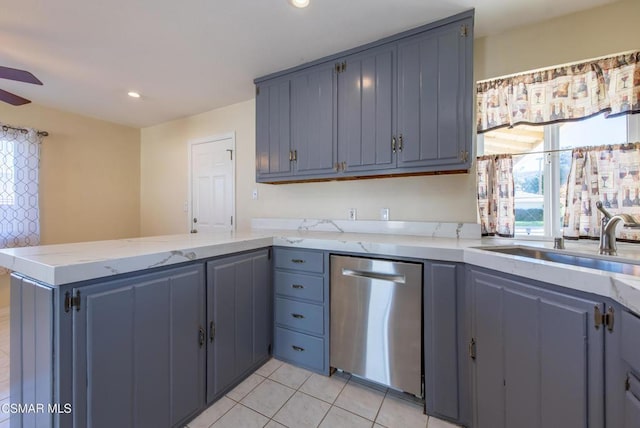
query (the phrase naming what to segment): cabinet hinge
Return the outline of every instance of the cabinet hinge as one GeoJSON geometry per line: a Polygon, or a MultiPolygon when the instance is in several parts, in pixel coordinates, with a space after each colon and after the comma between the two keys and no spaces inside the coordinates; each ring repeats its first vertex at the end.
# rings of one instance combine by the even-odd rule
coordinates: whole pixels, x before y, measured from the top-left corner
{"type": "Polygon", "coordinates": [[[76,289],[76,295],[72,297],[72,293],[69,291],[65,292],[64,307],[65,312],[70,312],[71,308],[75,307],[76,311],[80,311],[80,304],[81,300],[80,295],[80,291],[76,289]]]}
{"type": "Polygon", "coordinates": [[[461,149],[459,159],[463,162],[467,162],[468,158],[468,151],[462,150],[461,149]]]}
{"type": "Polygon", "coordinates": [[[201,348],[204,346],[205,342],[205,332],[204,328],[200,327],[199,326],[198,335],[198,339],[199,347],[201,348]]]}
{"type": "Polygon", "coordinates": [[[210,321],[209,330],[209,339],[211,343],[214,341],[215,337],[215,325],[213,321],[210,321]]]}
{"type": "Polygon", "coordinates": [[[334,67],[334,70],[336,74],[340,73],[340,69],[341,65],[340,63],[336,63],[334,67]]]}
{"type": "Polygon", "coordinates": [[[614,324],[614,310],[611,306],[607,309],[606,313],[602,313],[599,306],[595,306],[594,311],[594,323],[596,330],[600,328],[601,325],[605,325],[610,332],[614,331],[613,330],[614,324]]]}
{"type": "Polygon", "coordinates": [[[233,216],[231,216],[230,219],[230,224],[233,225],[233,216]]]}
{"type": "Polygon", "coordinates": [[[347,65],[346,61],[345,61],[341,63],[341,68],[340,72],[342,72],[346,71],[347,65]]]}
{"type": "Polygon", "coordinates": [[[260,93],[260,87],[258,86],[256,86],[256,95],[257,97],[260,93]]]}
{"type": "Polygon", "coordinates": [[[469,355],[472,360],[475,360],[476,358],[476,342],[474,338],[471,338],[471,340],[469,344],[469,355]]]}
{"type": "Polygon", "coordinates": [[[468,25],[466,24],[462,24],[460,28],[460,36],[463,37],[467,37],[468,35],[468,25]]]}

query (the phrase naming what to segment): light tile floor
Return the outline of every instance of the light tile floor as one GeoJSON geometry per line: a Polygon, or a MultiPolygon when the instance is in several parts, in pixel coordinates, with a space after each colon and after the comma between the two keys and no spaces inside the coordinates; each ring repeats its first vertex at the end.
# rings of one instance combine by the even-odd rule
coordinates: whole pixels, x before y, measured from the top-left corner
{"type": "MultiPolygon", "coordinates": [[[[370,384],[338,372],[330,377],[322,376],[277,360],[271,359],[224,397],[216,402],[188,424],[188,428],[283,428],[304,428],[308,427],[333,428],[357,428],[361,427],[388,428],[455,428],[456,425],[423,415],[422,404],[416,402],[408,396],[370,384]]],[[[0,308],[0,406],[9,402],[9,308],[0,308]]],[[[0,412],[0,428],[9,428],[9,415],[0,412]]]]}
{"type": "Polygon", "coordinates": [[[188,424],[188,428],[235,428],[239,427],[294,428],[365,428],[454,428],[458,426],[423,414],[423,405],[411,397],[361,380],[342,373],[337,373],[330,377],[322,376],[277,360],[271,359],[243,382],[188,424]]]}

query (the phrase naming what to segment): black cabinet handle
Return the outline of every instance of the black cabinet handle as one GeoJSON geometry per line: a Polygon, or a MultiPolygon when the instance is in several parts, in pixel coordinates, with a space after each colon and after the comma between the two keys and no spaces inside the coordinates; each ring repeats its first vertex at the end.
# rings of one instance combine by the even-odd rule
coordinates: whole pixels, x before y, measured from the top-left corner
{"type": "Polygon", "coordinates": [[[297,264],[301,264],[305,263],[305,260],[301,259],[291,259],[291,262],[297,264]]]}
{"type": "Polygon", "coordinates": [[[292,345],[292,349],[298,352],[303,352],[304,350],[304,348],[298,346],[292,345]]]}
{"type": "Polygon", "coordinates": [[[291,316],[297,319],[304,319],[304,316],[302,314],[292,313],[291,316]]]}
{"type": "Polygon", "coordinates": [[[297,284],[292,284],[292,288],[297,289],[303,289],[304,287],[303,285],[297,284]]]}

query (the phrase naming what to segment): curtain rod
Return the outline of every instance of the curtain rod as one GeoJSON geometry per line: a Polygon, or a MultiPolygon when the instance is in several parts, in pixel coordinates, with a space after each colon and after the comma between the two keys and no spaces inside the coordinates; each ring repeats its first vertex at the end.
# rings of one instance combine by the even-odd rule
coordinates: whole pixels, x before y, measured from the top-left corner
{"type": "MultiPolygon", "coordinates": [[[[25,128],[22,128],[14,127],[6,125],[2,125],[2,130],[6,131],[10,129],[21,132],[26,134],[29,130],[25,128]]],[[[46,137],[50,134],[46,131],[37,131],[37,135],[41,137],[46,137]]]]}
{"type": "MultiPolygon", "coordinates": [[[[517,153],[502,153],[494,155],[488,155],[486,156],[506,155],[519,156],[523,156],[531,154],[543,154],[559,152],[572,151],[575,149],[582,149],[586,150],[596,148],[601,146],[583,146],[579,147],[560,149],[544,150],[531,152],[517,153]]],[[[605,144],[602,146],[609,146],[618,145],[618,144],[605,144]]],[[[634,144],[635,143],[618,143],[622,145],[634,144]]]]}

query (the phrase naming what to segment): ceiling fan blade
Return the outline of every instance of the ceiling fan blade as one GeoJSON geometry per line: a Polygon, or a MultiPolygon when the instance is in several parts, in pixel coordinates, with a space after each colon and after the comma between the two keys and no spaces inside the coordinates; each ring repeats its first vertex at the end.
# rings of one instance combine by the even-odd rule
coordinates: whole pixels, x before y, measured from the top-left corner
{"type": "Polygon", "coordinates": [[[0,66],[0,78],[34,84],[41,85],[44,84],[31,73],[27,71],[6,67],[0,66]]]}
{"type": "Polygon", "coordinates": [[[0,89],[0,100],[15,106],[18,106],[30,103],[31,101],[6,91],[0,89]]]}

